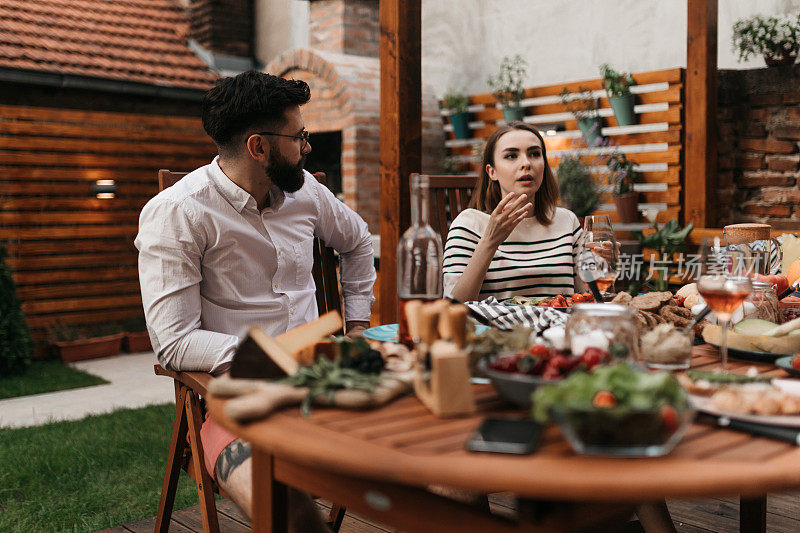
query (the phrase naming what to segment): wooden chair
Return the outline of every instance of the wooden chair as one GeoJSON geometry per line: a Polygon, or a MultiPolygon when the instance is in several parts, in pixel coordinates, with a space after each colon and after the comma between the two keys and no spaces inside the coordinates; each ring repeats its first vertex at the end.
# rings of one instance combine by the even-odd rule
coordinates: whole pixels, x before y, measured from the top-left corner
{"type": "MultiPolygon", "coordinates": [[[[155,532],[168,533],[180,469],[184,470],[196,482],[204,532],[219,533],[219,527],[214,498],[215,491],[227,498],[205,468],[202,444],[200,438],[200,428],[205,418],[205,404],[203,399],[207,394],[207,386],[213,376],[203,372],[173,372],[156,363],[154,370],[156,374],[173,378],[175,388],[176,411],[166,469],[155,527],[155,532]]],[[[316,287],[316,299],[320,315],[335,309],[341,314],[342,307],[337,274],[337,262],[333,250],[314,238],[314,261],[312,272],[316,287]]],[[[161,169],[158,173],[159,191],[172,186],[188,173],[161,169]]],[[[335,532],[339,530],[346,511],[343,507],[333,504],[327,523],[335,532]]],[[[321,184],[326,185],[325,173],[318,172],[313,175],[321,184]]]]}
{"type": "Polygon", "coordinates": [[[467,207],[477,180],[477,175],[429,175],[429,184],[430,197],[429,206],[429,225],[441,235],[443,245],[446,239],[450,223],[459,213],[467,207]]]}

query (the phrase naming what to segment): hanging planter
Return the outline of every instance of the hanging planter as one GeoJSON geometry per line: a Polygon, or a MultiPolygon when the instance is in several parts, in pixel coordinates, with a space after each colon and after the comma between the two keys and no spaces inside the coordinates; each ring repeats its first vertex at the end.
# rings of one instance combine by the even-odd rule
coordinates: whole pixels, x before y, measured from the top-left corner
{"type": "Polygon", "coordinates": [[[449,116],[450,120],[456,139],[466,139],[470,137],[469,124],[469,112],[459,112],[457,113],[451,113],[449,116]]]}
{"type": "Polygon", "coordinates": [[[638,203],[639,195],[636,191],[614,196],[614,200],[619,218],[621,223],[633,223],[638,221],[638,203]]]}
{"type": "Polygon", "coordinates": [[[502,108],[505,122],[522,121],[524,114],[524,109],[519,105],[524,95],[522,84],[526,74],[527,63],[519,54],[512,57],[505,56],[501,63],[499,72],[495,75],[489,77],[487,81],[492,90],[492,94],[496,101],[502,108]]]}
{"type": "Polygon", "coordinates": [[[626,154],[616,151],[609,156],[606,164],[609,170],[609,183],[613,187],[612,192],[620,221],[623,223],[632,223],[638,221],[638,204],[639,194],[634,189],[634,185],[638,180],[638,174],[635,168],[635,163],[627,159],[626,154]]]}
{"type": "Polygon", "coordinates": [[[634,111],[634,95],[630,92],[630,87],[636,84],[630,73],[618,72],[611,67],[606,62],[600,66],[600,70],[602,77],[602,84],[609,98],[609,102],[619,126],[628,126],[636,124],[636,117],[634,111]]]}
{"type": "Polygon", "coordinates": [[[620,96],[615,96],[608,98],[616,119],[619,126],[628,126],[636,124],[636,118],[634,110],[634,104],[635,100],[632,93],[620,96]]]}
{"type": "Polygon", "coordinates": [[[502,109],[505,122],[508,123],[514,121],[519,121],[523,120],[524,114],[524,110],[521,106],[517,105],[515,106],[504,106],[502,109]]]}
{"type": "Polygon", "coordinates": [[[601,131],[602,127],[602,120],[598,112],[597,98],[593,94],[591,90],[582,87],[578,87],[578,93],[570,93],[567,88],[564,88],[559,95],[562,103],[565,107],[574,117],[586,143],[589,147],[600,145],[603,140],[601,131]]]}
{"type": "Polygon", "coordinates": [[[469,100],[467,96],[461,92],[456,90],[450,90],[443,96],[442,103],[442,107],[448,111],[449,117],[456,139],[466,139],[470,137],[469,124],[469,114],[468,110],[469,100]]]}
{"type": "Polygon", "coordinates": [[[733,46],[739,55],[739,61],[747,60],[752,56],[763,56],[765,62],[768,67],[793,64],[797,57],[800,46],[800,18],[795,14],[782,14],[774,16],[755,15],[749,18],[740,19],[733,25],[732,40],[733,46]]]}
{"type": "Polygon", "coordinates": [[[601,134],[602,122],[601,117],[593,117],[591,118],[584,118],[577,121],[578,128],[581,130],[583,137],[589,147],[595,146],[601,143],[603,138],[601,134]]]}
{"type": "Polygon", "coordinates": [[[798,55],[798,49],[784,48],[782,54],[778,56],[773,55],[771,52],[765,52],[763,55],[765,63],[768,67],[788,65],[794,64],[798,55]]]}

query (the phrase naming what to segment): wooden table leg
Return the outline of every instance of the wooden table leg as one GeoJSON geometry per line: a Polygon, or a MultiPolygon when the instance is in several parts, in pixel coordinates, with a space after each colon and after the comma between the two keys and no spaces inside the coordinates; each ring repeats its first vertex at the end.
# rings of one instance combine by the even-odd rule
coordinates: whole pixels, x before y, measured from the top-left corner
{"type": "Polygon", "coordinates": [[[643,528],[648,533],[656,532],[661,533],[675,533],[676,530],[665,501],[662,500],[657,502],[651,502],[638,505],[636,509],[636,513],[643,528]]]}
{"type": "Polygon", "coordinates": [[[288,502],[286,485],[275,480],[273,456],[252,446],[252,505],[253,533],[288,533],[288,502]]]}
{"type": "Polygon", "coordinates": [[[766,533],[767,498],[765,494],[764,496],[750,499],[740,498],[740,533],[766,533]]]}

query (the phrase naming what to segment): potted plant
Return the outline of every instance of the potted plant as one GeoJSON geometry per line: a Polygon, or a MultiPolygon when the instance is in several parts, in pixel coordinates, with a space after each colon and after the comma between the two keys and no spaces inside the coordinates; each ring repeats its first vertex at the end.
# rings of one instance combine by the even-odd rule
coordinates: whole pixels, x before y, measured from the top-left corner
{"type": "Polygon", "coordinates": [[[151,342],[144,317],[136,316],[125,320],[122,325],[124,331],[123,348],[127,353],[137,353],[152,350],[151,342]]]}
{"type": "Polygon", "coordinates": [[[505,122],[523,119],[524,113],[520,103],[524,94],[522,85],[526,74],[527,64],[523,58],[518,54],[512,57],[505,56],[501,63],[499,73],[488,78],[488,83],[496,100],[502,106],[505,122]]]}
{"type": "Polygon", "coordinates": [[[638,194],[634,189],[633,185],[638,181],[638,175],[635,169],[635,165],[632,161],[628,160],[624,153],[615,151],[607,159],[606,164],[609,170],[609,184],[613,185],[612,192],[619,217],[621,222],[626,223],[636,222],[638,218],[638,194]]]}
{"type": "Polygon", "coordinates": [[[593,213],[598,207],[600,200],[600,196],[593,180],[588,166],[584,165],[577,156],[567,154],[561,160],[557,169],[557,177],[560,196],[568,208],[580,219],[593,213]]]}
{"type": "Polygon", "coordinates": [[[469,126],[469,114],[468,110],[469,100],[467,96],[461,92],[454,90],[450,90],[443,96],[442,103],[444,109],[448,112],[450,121],[453,128],[456,139],[466,139],[470,137],[469,126]]]}
{"type": "MultiPolygon", "coordinates": [[[[640,231],[631,232],[632,236],[640,243],[642,250],[647,249],[654,250],[660,267],[655,268],[658,274],[653,283],[655,290],[662,291],[668,290],[669,280],[672,275],[678,273],[679,265],[673,261],[675,253],[685,252],[686,248],[686,239],[693,229],[693,224],[689,223],[685,228],[680,228],[678,222],[674,219],[665,224],[660,230],[653,215],[652,221],[654,232],[645,235],[640,231]]],[[[643,286],[640,279],[635,281],[635,286],[632,290],[638,290],[643,286]]]]}
{"type": "Polygon", "coordinates": [[[559,95],[562,103],[570,113],[574,116],[586,142],[588,146],[595,146],[600,144],[603,139],[601,132],[602,126],[602,121],[599,115],[597,100],[593,95],[591,90],[579,87],[577,93],[571,93],[565,87],[559,95]]]}
{"type": "Polygon", "coordinates": [[[625,126],[634,125],[636,121],[634,110],[634,96],[630,90],[630,86],[637,84],[630,74],[618,72],[613,69],[606,62],[600,66],[602,78],[602,84],[607,93],[610,103],[619,126],[625,126]]]}
{"type": "Polygon", "coordinates": [[[738,20],[733,27],[732,43],[734,51],[738,51],[740,61],[745,60],[754,55],[762,55],[767,66],[774,66],[795,63],[800,47],[800,15],[786,15],[765,17],[760,15],[738,20]]]}
{"type": "Polygon", "coordinates": [[[109,323],[96,325],[88,330],[57,322],[48,329],[50,341],[56,353],[64,363],[114,355],[120,352],[123,336],[122,329],[119,324],[109,323]]]}

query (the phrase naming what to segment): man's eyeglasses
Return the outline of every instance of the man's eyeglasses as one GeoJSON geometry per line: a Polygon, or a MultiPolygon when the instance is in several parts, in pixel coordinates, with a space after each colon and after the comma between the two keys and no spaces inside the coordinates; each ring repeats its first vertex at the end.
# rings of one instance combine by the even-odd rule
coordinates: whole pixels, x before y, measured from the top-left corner
{"type": "Polygon", "coordinates": [[[266,135],[279,136],[291,138],[298,139],[302,141],[300,149],[302,150],[308,145],[309,141],[309,131],[303,130],[297,135],[292,135],[284,134],[269,132],[257,132],[256,135],[266,135]]]}

